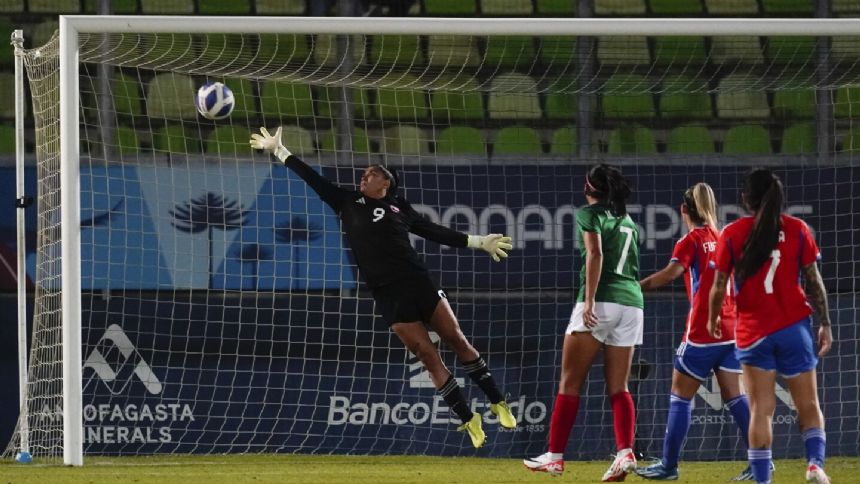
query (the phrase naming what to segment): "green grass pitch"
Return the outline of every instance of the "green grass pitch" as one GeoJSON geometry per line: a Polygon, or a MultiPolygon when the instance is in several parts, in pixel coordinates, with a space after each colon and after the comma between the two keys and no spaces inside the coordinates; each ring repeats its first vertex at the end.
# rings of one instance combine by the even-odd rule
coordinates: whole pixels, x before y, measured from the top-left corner
{"type": "MultiPolygon", "coordinates": [[[[230,484],[245,483],[358,484],[409,483],[423,484],[440,483],[448,484],[461,483],[546,483],[550,484],[599,482],[610,462],[589,462],[567,461],[564,475],[556,478],[526,470],[518,459],[503,459],[403,456],[220,455],[218,455],[208,456],[168,456],[125,458],[86,457],[84,467],[76,468],[39,464],[20,465],[8,460],[0,463],[0,484],[37,483],[85,483],[230,484]]],[[[681,462],[679,481],[698,484],[725,483],[744,468],[746,462],[681,462]]],[[[826,468],[834,484],[860,482],[860,458],[838,458],[829,459],[826,468]]],[[[805,466],[801,460],[777,460],[773,483],[803,483],[805,466]]],[[[648,482],[636,476],[629,476],[626,482],[648,482]]]]}

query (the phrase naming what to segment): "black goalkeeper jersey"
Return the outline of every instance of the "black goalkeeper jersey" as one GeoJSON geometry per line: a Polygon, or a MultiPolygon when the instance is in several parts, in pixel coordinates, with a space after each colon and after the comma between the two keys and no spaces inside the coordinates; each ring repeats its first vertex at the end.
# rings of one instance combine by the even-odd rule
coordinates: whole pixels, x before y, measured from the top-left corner
{"type": "Polygon", "coordinates": [[[428,270],[409,241],[410,232],[428,240],[452,247],[467,247],[468,235],[434,223],[414,210],[412,206],[402,197],[386,197],[382,199],[374,199],[363,195],[360,191],[341,188],[323,177],[295,155],[290,155],[285,162],[286,166],[300,176],[338,215],[342,222],[342,227],[360,270],[368,287],[375,288],[428,274],[428,270]]]}

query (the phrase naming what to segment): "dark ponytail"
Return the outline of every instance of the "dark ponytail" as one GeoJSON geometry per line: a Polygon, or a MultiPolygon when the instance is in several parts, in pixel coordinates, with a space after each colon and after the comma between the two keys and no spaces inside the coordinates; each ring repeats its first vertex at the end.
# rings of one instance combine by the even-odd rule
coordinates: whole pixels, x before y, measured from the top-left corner
{"type": "Polygon", "coordinates": [[[596,198],[602,203],[610,205],[613,214],[620,217],[627,214],[626,202],[632,192],[629,183],[618,168],[604,164],[599,164],[591,167],[587,172],[585,190],[586,195],[596,198]]]}
{"type": "Polygon", "coordinates": [[[755,212],[755,221],[752,231],[744,244],[740,258],[735,268],[735,276],[740,283],[757,272],[770,256],[778,242],[781,225],[781,215],[784,198],[783,186],[779,178],[769,170],[762,168],[752,170],[746,177],[744,187],[744,203],[749,211],[755,212]]]}

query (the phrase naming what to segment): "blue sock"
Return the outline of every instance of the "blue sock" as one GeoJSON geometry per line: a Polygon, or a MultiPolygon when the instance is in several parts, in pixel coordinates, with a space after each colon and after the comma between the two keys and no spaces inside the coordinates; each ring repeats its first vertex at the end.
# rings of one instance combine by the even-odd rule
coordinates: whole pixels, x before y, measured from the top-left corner
{"type": "Polygon", "coordinates": [[[668,469],[673,469],[677,467],[681,449],[686,438],[691,422],[691,401],[671,393],[666,433],[664,439],[662,463],[668,469]]]}
{"type": "Polygon", "coordinates": [[[810,428],[802,433],[806,450],[806,454],[808,462],[823,468],[825,459],[826,436],[824,430],[819,428],[810,428]]]}
{"type": "Polygon", "coordinates": [[[749,436],[750,410],[747,396],[743,394],[727,401],[726,404],[732,414],[739,429],[746,447],[749,448],[749,436]]]}
{"type": "Polygon", "coordinates": [[[748,460],[754,476],[757,483],[771,483],[771,470],[772,452],[770,448],[766,448],[764,449],[748,449],[748,460]]]}

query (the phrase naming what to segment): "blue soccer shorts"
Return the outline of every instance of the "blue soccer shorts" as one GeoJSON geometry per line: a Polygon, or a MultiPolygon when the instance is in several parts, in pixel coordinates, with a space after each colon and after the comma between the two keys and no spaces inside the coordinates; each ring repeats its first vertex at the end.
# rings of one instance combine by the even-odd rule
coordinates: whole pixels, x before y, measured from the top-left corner
{"type": "Polygon", "coordinates": [[[817,365],[818,361],[815,351],[811,325],[811,318],[807,317],[790,326],[760,339],[745,349],[736,348],[736,357],[743,364],[749,365],[767,371],[775,371],[784,378],[790,378],[814,369],[817,365]]]}
{"type": "Polygon", "coordinates": [[[741,373],[740,364],[736,358],[734,344],[731,343],[701,346],[684,342],[677,348],[674,364],[674,368],[681,373],[701,381],[707,380],[713,372],[720,370],[736,373],[741,373]]]}

